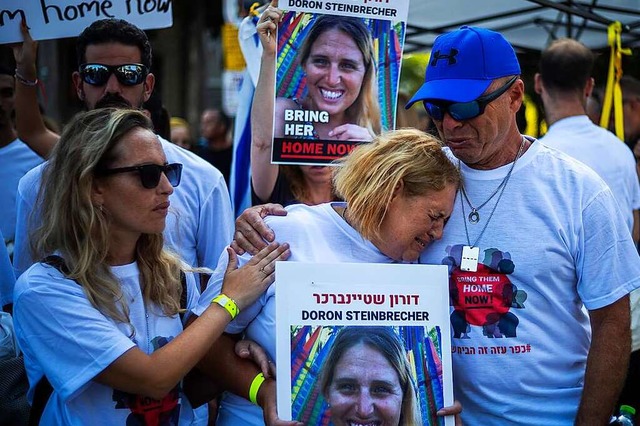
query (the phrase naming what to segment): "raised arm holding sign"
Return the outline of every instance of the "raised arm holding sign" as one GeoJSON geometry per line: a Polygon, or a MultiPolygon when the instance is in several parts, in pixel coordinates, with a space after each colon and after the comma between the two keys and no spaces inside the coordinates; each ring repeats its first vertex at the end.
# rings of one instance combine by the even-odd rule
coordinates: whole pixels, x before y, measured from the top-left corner
{"type": "Polygon", "coordinates": [[[312,2],[285,2],[283,14],[278,25],[275,80],[276,90],[272,153],[271,162],[281,164],[328,164],[351,151],[357,144],[369,142],[376,134],[393,127],[400,61],[404,36],[404,21],[407,15],[401,10],[408,2],[397,0],[388,6],[398,13],[391,16],[352,12],[353,2],[342,0],[334,3],[312,2]]]}
{"type": "MultiPolygon", "coordinates": [[[[272,136],[274,131],[274,90],[277,40],[276,36],[277,24],[282,16],[282,11],[277,8],[278,2],[274,0],[263,13],[258,23],[257,29],[263,48],[260,73],[254,96],[251,119],[252,131],[251,158],[253,205],[270,201],[286,205],[298,202],[313,204],[330,201],[334,199],[331,181],[331,170],[326,167],[302,166],[282,167],[271,163],[272,136]]],[[[277,110],[275,127],[277,134],[283,135],[285,113],[283,104],[288,100],[275,100],[277,110]]]]}
{"type": "Polygon", "coordinates": [[[374,136],[393,126],[404,25],[406,0],[396,0],[392,6],[398,13],[391,17],[357,15],[347,10],[348,2],[342,1],[330,4],[343,6],[330,15],[320,2],[286,2],[285,13],[278,8],[278,2],[272,2],[261,16],[257,29],[263,48],[260,73],[252,108],[252,162],[253,204],[272,202],[288,205],[300,202],[311,205],[336,199],[331,186],[331,172],[321,167],[350,152],[357,144],[371,141],[374,136]]]}

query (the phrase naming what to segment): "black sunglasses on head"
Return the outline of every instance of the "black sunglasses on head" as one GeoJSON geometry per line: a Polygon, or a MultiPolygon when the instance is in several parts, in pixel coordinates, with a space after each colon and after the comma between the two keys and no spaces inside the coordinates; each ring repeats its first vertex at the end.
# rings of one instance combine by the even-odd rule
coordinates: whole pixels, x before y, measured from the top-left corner
{"type": "Polygon", "coordinates": [[[137,64],[107,65],[95,63],[84,63],[79,68],[79,72],[84,82],[91,85],[98,86],[102,86],[106,84],[112,74],[115,74],[119,82],[126,86],[131,86],[141,84],[149,73],[148,68],[142,64],[137,64]]]}
{"type": "Polygon", "coordinates": [[[432,102],[424,101],[423,103],[426,110],[431,118],[438,121],[443,120],[445,113],[448,113],[451,117],[457,121],[469,120],[483,114],[487,105],[499,97],[509,89],[515,82],[519,76],[514,76],[502,86],[494,91],[486,95],[469,102],[432,102]]]}
{"type": "Polygon", "coordinates": [[[164,173],[170,183],[173,187],[177,187],[181,180],[181,174],[183,165],[179,163],[171,163],[173,164],[160,165],[152,164],[109,169],[101,169],[98,174],[105,176],[122,173],[134,172],[138,172],[142,186],[147,189],[154,189],[159,185],[161,174],[164,173]]]}

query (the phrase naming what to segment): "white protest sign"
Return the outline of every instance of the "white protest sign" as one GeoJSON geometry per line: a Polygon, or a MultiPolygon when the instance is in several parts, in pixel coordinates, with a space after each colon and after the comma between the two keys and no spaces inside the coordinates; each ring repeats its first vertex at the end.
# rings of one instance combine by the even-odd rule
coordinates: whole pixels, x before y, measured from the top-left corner
{"type": "Polygon", "coordinates": [[[1,0],[0,5],[0,44],[23,41],[20,31],[20,23],[24,19],[29,27],[31,36],[36,40],[44,40],[78,36],[85,28],[93,22],[100,19],[113,18],[123,19],[143,29],[151,29],[164,28],[172,26],[172,0],[1,0]]]}
{"type": "Polygon", "coordinates": [[[404,348],[403,356],[410,367],[416,403],[421,419],[418,424],[453,425],[453,418],[439,418],[434,414],[439,408],[453,404],[450,324],[449,319],[448,267],[441,265],[385,264],[349,263],[327,264],[295,262],[277,262],[276,267],[277,282],[276,293],[276,349],[278,414],[280,418],[297,420],[312,426],[327,424],[336,413],[331,411],[326,395],[327,389],[322,389],[322,370],[330,369],[331,351],[334,343],[338,346],[339,334],[346,329],[349,336],[378,332],[397,335],[397,340],[404,348]]]}

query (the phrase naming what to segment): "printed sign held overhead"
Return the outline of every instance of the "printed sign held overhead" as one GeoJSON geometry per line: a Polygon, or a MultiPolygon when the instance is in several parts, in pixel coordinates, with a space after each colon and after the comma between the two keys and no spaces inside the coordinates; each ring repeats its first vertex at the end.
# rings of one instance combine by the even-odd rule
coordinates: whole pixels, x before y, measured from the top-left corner
{"type": "Polygon", "coordinates": [[[272,158],[274,164],[327,164],[349,153],[358,144],[368,142],[383,131],[392,129],[395,123],[400,67],[406,27],[409,1],[405,0],[280,0],[279,7],[285,12],[278,28],[272,158]]]}
{"type": "Polygon", "coordinates": [[[30,34],[36,40],[54,39],[77,36],[80,32],[94,21],[109,18],[118,18],[123,19],[143,29],[167,28],[172,26],[172,0],[1,0],[0,5],[0,44],[23,41],[20,31],[20,23],[25,20],[30,29],[30,34]]]}

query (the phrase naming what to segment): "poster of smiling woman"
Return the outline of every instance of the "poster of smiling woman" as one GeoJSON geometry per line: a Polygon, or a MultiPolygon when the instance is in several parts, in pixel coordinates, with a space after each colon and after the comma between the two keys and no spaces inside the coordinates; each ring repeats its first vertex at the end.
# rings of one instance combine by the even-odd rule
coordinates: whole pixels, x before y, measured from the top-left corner
{"type": "Polygon", "coordinates": [[[439,408],[453,404],[451,362],[451,346],[448,317],[447,269],[437,265],[370,264],[314,264],[295,262],[279,262],[277,266],[278,286],[276,290],[276,355],[279,416],[313,426],[368,424],[401,426],[418,425],[453,425],[453,419],[435,416],[439,408]]]}
{"type": "Polygon", "coordinates": [[[272,164],[326,164],[348,153],[356,144],[370,141],[376,134],[393,128],[397,103],[397,95],[409,0],[280,0],[279,7],[285,12],[277,30],[276,79],[272,164]]]}

